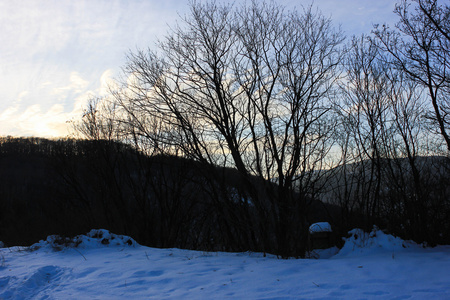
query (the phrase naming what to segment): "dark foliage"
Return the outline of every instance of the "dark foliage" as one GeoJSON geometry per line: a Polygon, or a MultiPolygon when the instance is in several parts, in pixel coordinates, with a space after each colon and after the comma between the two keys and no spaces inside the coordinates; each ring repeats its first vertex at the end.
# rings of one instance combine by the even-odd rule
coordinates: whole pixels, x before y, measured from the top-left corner
{"type": "MultiPolygon", "coordinates": [[[[133,236],[141,244],[157,247],[175,247],[206,250],[239,251],[264,251],[260,242],[269,233],[262,232],[255,226],[258,222],[252,202],[237,170],[223,168],[206,168],[202,164],[184,158],[160,155],[149,157],[121,143],[108,141],[64,140],[49,140],[34,138],[3,138],[0,142],[0,203],[1,207],[0,224],[0,239],[8,245],[27,245],[52,234],[71,236],[86,232],[93,228],[107,228],[114,232],[133,236]]],[[[333,206],[310,200],[310,212],[308,222],[332,221],[328,210],[337,211],[333,206]]]]}
{"type": "Polygon", "coordinates": [[[370,209],[373,204],[369,201],[375,192],[375,188],[369,184],[379,178],[373,178],[370,172],[371,161],[366,161],[340,166],[330,172],[334,174],[328,178],[327,185],[328,189],[320,196],[322,200],[340,206],[342,211],[341,220],[334,220],[342,230],[341,234],[356,227],[370,231],[374,224],[392,233],[405,239],[410,239],[420,243],[425,242],[431,245],[450,243],[450,190],[449,186],[450,178],[450,161],[448,157],[434,156],[415,158],[415,172],[407,158],[387,159],[380,159],[380,191],[377,196],[377,210],[370,209]]]}

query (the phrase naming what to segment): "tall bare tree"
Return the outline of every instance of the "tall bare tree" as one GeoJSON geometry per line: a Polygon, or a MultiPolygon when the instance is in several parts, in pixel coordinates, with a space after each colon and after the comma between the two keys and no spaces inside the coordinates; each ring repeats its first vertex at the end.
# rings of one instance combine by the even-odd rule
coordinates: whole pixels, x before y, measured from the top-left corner
{"type": "Polygon", "coordinates": [[[327,101],[337,79],[342,53],[339,48],[343,39],[342,32],[333,29],[331,21],[309,6],[301,12],[286,12],[284,8],[272,2],[253,2],[245,6],[222,5],[215,2],[198,3],[193,1],[190,13],[159,44],[158,50],[139,51],[130,54],[126,70],[129,77],[122,89],[114,94],[116,102],[126,113],[124,119],[133,133],[143,137],[155,137],[147,124],[156,119],[165,131],[157,136],[157,143],[169,146],[175,151],[211,166],[218,165],[236,168],[241,175],[249,201],[248,205],[260,216],[253,225],[260,229],[263,251],[270,251],[285,256],[302,256],[306,250],[307,210],[318,174],[311,171],[322,169],[326,163],[325,157],[332,145],[331,132],[333,121],[329,116],[331,104],[327,101]]]}
{"type": "Polygon", "coordinates": [[[442,158],[426,158],[420,156],[429,156],[440,151],[430,150],[425,125],[425,111],[426,107],[421,84],[400,69],[392,68],[391,60],[395,59],[378,44],[380,40],[362,36],[362,38],[353,38],[345,63],[347,75],[342,82],[342,95],[337,103],[338,114],[340,118],[340,129],[344,134],[337,134],[340,140],[344,164],[340,166],[338,174],[343,175],[330,184],[336,186],[333,195],[344,210],[344,216],[351,216],[355,211],[364,215],[368,230],[374,223],[383,226],[406,237],[422,242],[426,240],[437,240],[432,231],[440,231],[432,220],[441,216],[435,213],[437,207],[445,207],[449,201],[433,192],[432,185],[444,179],[447,175],[439,172],[434,165],[438,160],[444,167],[442,158]]]}
{"type": "Polygon", "coordinates": [[[433,112],[431,116],[444,140],[448,151],[450,151],[450,72],[450,7],[446,5],[439,5],[438,0],[403,0],[396,6],[395,13],[401,18],[393,31],[385,26],[375,29],[375,34],[381,42],[382,49],[390,53],[393,58],[392,65],[409,75],[409,77],[422,85],[427,91],[431,101],[433,112]]]}
{"type": "Polygon", "coordinates": [[[390,89],[383,65],[379,58],[379,51],[375,43],[367,36],[353,38],[345,62],[346,76],[341,85],[342,97],[338,106],[339,112],[342,118],[343,130],[352,142],[352,147],[347,149],[345,154],[355,163],[353,173],[359,174],[352,179],[357,182],[345,183],[355,190],[352,197],[354,198],[352,206],[356,204],[360,212],[367,216],[367,227],[372,226],[379,215],[380,207],[380,198],[382,178],[382,161],[386,156],[383,140],[389,128],[388,115],[388,94],[390,89]]]}

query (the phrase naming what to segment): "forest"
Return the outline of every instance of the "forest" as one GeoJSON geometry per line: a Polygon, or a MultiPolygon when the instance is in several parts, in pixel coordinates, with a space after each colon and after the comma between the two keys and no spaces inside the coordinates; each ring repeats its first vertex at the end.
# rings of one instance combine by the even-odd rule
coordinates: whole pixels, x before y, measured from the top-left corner
{"type": "Polygon", "coordinates": [[[399,237],[433,245],[450,243],[450,7],[435,0],[403,0],[396,5],[397,23],[394,28],[376,24],[371,34],[346,38],[343,32],[311,5],[299,11],[288,11],[274,2],[252,2],[245,5],[223,4],[215,1],[191,3],[191,9],[155,48],[130,52],[121,79],[111,86],[108,96],[91,98],[79,122],[73,123],[77,138],[55,140],[5,137],[0,141],[0,239],[8,243],[29,243],[50,234],[75,235],[97,227],[132,236],[140,243],[148,246],[223,251],[255,251],[275,254],[281,257],[304,257],[308,249],[309,225],[319,221],[330,221],[336,235],[336,244],[352,228],[370,230],[374,225],[399,237]]]}

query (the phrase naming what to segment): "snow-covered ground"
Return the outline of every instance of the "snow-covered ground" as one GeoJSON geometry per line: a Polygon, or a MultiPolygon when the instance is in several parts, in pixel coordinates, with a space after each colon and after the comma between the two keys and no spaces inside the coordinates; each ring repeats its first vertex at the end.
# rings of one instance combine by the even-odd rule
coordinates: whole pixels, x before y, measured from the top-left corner
{"type": "Polygon", "coordinates": [[[157,249],[141,246],[128,237],[117,236],[103,230],[93,230],[89,234],[67,242],[66,247],[57,245],[53,236],[29,248],[12,247],[0,249],[0,299],[225,299],[389,299],[450,299],[450,246],[441,246],[434,248],[425,248],[410,242],[406,242],[378,231],[367,234],[354,230],[342,249],[335,255],[337,249],[313,253],[314,256],[331,257],[326,259],[298,259],[282,260],[270,255],[266,257],[259,253],[217,253],[170,249],[157,249]]]}

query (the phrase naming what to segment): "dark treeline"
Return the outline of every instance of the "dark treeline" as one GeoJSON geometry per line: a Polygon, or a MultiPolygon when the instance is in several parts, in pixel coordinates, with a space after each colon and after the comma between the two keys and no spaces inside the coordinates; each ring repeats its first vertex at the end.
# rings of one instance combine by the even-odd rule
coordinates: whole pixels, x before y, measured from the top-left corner
{"type": "MultiPolygon", "coordinates": [[[[215,168],[208,170],[200,163],[179,157],[162,155],[148,156],[125,144],[103,140],[79,140],[71,139],[51,140],[36,138],[9,138],[0,138],[0,239],[9,245],[28,245],[50,234],[70,236],[86,232],[93,228],[107,228],[114,232],[133,236],[142,244],[155,247],[176,247],[194,249],[230,251],[264,251],[261,242],[268,232],[260,232],[261,226],[275,237],[275,232],[269,226],[260,224],[254,205],[238,171],[227,168],[215,168]]],[[[444,244],[450,242],[448,199],[449,195],[450,165],[448,159],[441,157],[418,157],[422,181],[421,186],[426,196],[419,204],[413,197],[415,186],[413,181],[408,181],[411,171],[406,160],[383,160],[383,171],[376,215],[370,209],[373,204],[368,197],[370,181],[376,180],[367,174],[370,161],[363,162],[368,166],[353,164],[328,170],[321,180],[326,180],[326,188],[322,188],[316,196],[320,201],[308,199],[307,224],[327,220],[341,237],[350,229],[357,227],[369,229],[375,224],[402,237],[432,244],[444,244]]],[[[275,185],[261,182],[255,177],[255,184],[265,191],[264,184],[275,185]]]]}
{"type": "Polygon", "coordinates": [[[413,166],[407,158],[387,159],[382,159],[375,165],[369,160],[356,163],[338,166],[327,179],[327,188],[321,190],[320,199],[325,202],[335,204],[340,207],[340,220],[334,220],[340,227],[348,229],[355,226],[369,230],[375,225],[403,238],[430,245],[450,244],[450,159],[442,156],[430,156],[426,157],[416,157],[413,166]],[[374,174],[373,169],[379,168],[379,174],[374,174]]]}
{"type": "MultiPolygon", "coordinates": [[[[8,245],[26,245],[37,241],[50,234],[69,236],[84,233],[93,228],[107,228],[114,232],[134,236],[141,244],[157,247],[176,247],[194,249],[232,251],[261,250],[259,243],[262,233],[252,225],[255,221],[253,206],[241,182],[239,173],[232,169],[218,168],[206,170],[194,161],[177,157],[159,155],[150,157],[122,143],[102,140],[93,141],[69,139],[51,140],[36,138],[15,138],[9,137],[0,139],[0,239],[8,245]]],[[[315,211],[310,214],[310,223],[322,220],[331,220],[329,211],[334,212],[337,208],[317,202],[311,204],[315,211]]]]}
{"type": "MultiPolygon", "coordinates": [[[[174,247],[209,250],[236,251],[264,251],[260,244],[266,233],[259,232],[257,213],[239,174],[236,170],[225,168],[204,169],[203,164],[179,157],[158,155],[150,157],[122,143],[102,140],[79,140],[71,139],[51,140],[36,138],[9,138],[0,138],[0,240],[10,245],[24,245],[32,243],[50,234],[70,236],[86,232],[93,228],[107,228],[112,231],[133,236],[142,244],[157,247],[174,247]]],[[[366,167],[354,164],[327,171],[328,175],[321,177],[328,182],[317,197],[324,202],[308,200],[307,224],[322,221],[329,221],[340,235],[344,235],[347,230],[356,227],[369,229],[375,224],[399,236],[433,244],[450,242],[448,201],[450,173],[448,159],[441,157],[418,157],[423,182],[422,187],[427,196],[421,203],[413,202],[415,183],[406,181],[409,170],[406,159],[395,161],[383,160],[382,192],[378,200],[379,211],[375,216],[369,208],[372,204],[367,197],[370,180],[366,167]]],[[[264,190],[264,182],[256,183],[264,190]]],[[[272,230],[265,225],[264,230],[272,230]]]]}

